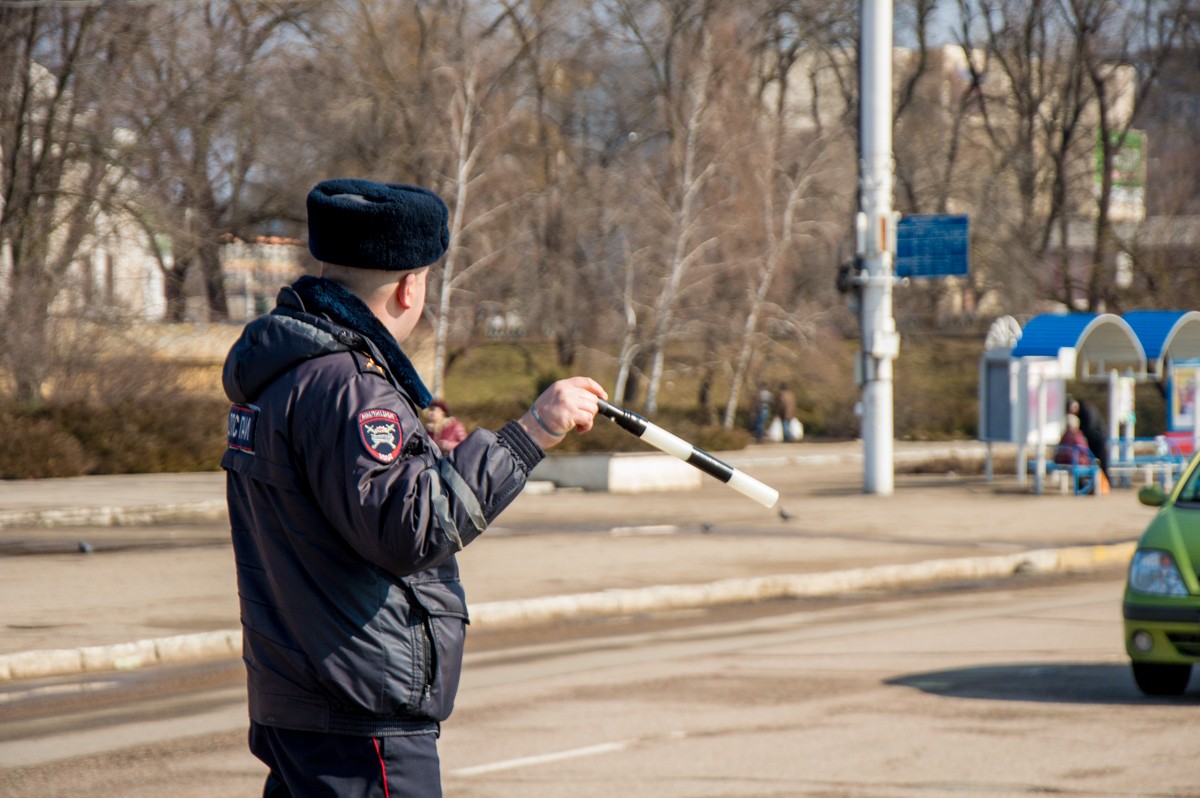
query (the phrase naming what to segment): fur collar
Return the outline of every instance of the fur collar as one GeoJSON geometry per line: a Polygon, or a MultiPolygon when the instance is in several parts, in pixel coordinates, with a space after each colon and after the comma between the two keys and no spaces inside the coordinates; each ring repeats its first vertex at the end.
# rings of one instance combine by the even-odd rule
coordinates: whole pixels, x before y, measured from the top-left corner
{"type": "Polygon", "coordinates": [[[366,305],[350,291],[335,282],[324,278],[303,276],[291,287],[301,299],[306,310],[317,315],[322,315],[337,323],[366,337],[379,349],[396,380],[418,406],[425,409],[433,399],[416,370],[395,339],[366,305]]]}

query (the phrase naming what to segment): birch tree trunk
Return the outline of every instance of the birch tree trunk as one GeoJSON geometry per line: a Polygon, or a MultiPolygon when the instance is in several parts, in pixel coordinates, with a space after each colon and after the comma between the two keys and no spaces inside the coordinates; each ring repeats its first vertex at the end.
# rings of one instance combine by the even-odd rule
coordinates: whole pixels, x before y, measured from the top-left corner
{"type": "Polygon", "coordinates": [[[469,202],[469,190],[479,151],[474,139],[474,122],[477,110],[475,74],[473,70],[458,83],[451,111],[451,127],[455,158],[454,201],[450,223],[450,243],[440,274],[440,286],[435,325],[435,349],[431,391],[434,397],[443,397],[452,294],[455,283],[455,268],[463,249],[461,238],[469,202]]]}
{"type": "Polygon", "coordinates": [[[764,305],[775,275],[787,252],[791,249],[794,239],[794,227],[797,208],[809,181],[805,178],[794,182],[788,196],[783,215],[780,236],[774,234],[774,207],[773,192],[768,188],[764,193],[764,214],[768,232],[769,249],[765,266],[758,276],[747,315],[744,323],[738,355],[736,361],[722,423],[723,429],[732,429],[734,422],[742,386],[748,371],[754,349],[754,340],[764,305]]]}
{"type": "Polygon", "coordinates": [[[624,402],[631,367],[639,348],[637,337],[638,321],[634,301],[634,283],[635,271],[631,252],[627,252],[624,260],[625,270],[624,290],[622,294],[625,323],[624,333],[618,357],[618,369],[613,394],[614,402],[624,402]]]}
{"type": "Polygon", "coordinates": [[[706,36],[700,70],[691,92],[693,107],[688,119],[684,147],[684,163],[680,183],[680,200],[675,216],[675,237],[670,270],[666,283],[656,302],[657,319],[651,343],[652,359],[645,406],[647,413],[651,415],[657,412],[659,393],[663,375],[666,347],[674,326],[674,313],[684,275],[708,242],[691,247],[694,228],[698,220],[695,205],[699,194],[707,180],[715,170],[715,164],[710,164],[697,174],[700,141],[712,72],[711,39],[706,36]]]}

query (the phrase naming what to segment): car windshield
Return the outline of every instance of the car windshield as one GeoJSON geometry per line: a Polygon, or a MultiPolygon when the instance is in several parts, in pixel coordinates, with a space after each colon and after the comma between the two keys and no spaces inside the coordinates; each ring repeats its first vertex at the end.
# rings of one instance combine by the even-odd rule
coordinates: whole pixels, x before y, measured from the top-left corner
{"type": "Polygon", "coordinates": [[[1186,482],[1182,487],[1175,504],[1185,504],[1189,505],[1200,506],[1200,467],[1191,469],[1186,478],[1186,482]]]}

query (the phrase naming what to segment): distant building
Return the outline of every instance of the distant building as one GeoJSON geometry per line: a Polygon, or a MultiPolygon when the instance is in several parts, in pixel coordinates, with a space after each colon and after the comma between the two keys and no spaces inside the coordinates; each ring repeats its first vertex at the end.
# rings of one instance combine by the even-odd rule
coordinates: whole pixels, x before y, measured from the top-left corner
{"type": "Polygon", "coordinates": [[[246,321],[269,312],[281,287],[291,284],[303,274],[307,249],[299,240],[275,236],[257,236],[248,241],[227,233],[222,239],[221,263],[224,274],[229,316],[231,321],[246,321]]]}
{"type": "MultiPolygon", "coordinates": [[[[942,321],[997,315],[1008,300],[1008,290],[991,273],[994,258],[1012,258],[1013,251],[1003,243],[1023,210],[1031,215],[1029,252],[1044,244],[1045,280],[1062,279],[1059,263],[1065,259],[1074,285],[1082,285],[1095,257],[1101,165],[1099,104],[1091,101],[1083,107],[1064,166],[1065,194],[1055,211],[1064,213],[1068,222],[1064,257],[1057,224],[1044,242],[1041,235],[1056,200],[1051,174],[1052,156],[1047,150],[1055,138],[1043,128],[1021,139],[1020,109],[1012,81],[996,60],[953,44],[920,51],[899,47],[893,48],[893,78],[897,108],[904,103],[892,136],[897,166],[895,207],[905,214],[969,214],[972,219],[973,256],[969,278],[940,278],[936,285],[936,317],[942,321]],[[953,170],[947,167],[953,141],[953,170]],[[977,246],[990,236],[990,248],[977,246]],[[1008,159],[998,169],[997,157],[1008,159]]],[[[852,117],[858,79],[852,50],[804,51],[790,67],[786,93],[781,102],[776,84],[763,97],[768,107],[781,108],[792,131],[817,133],[852,117]]],[[[1155,134],[1134,128],[1124,137],[1112,168],[1113,186],[1107,220],[1125,230],[1147,218],[1147,146],[1155,134]]],[[[1135,105],[1136,70],[1128,64],[1113,64],[1107,75],[1108,125],[1114,132],[1129,129],[1135,105]]],[[[1053,120],[1060,98],[1049,92],[1040,97],[1040,117],[1053,120]]],[[[1132,262],[1119,259],[1115,267],[1122,281],[1132,262]]]]}
{"type": "Polygon", "coordinates": [[[80,256],[69,267],[63,285],[52,306],[52,312],[83,318],[154,322],[161,321],[166,310],[164,271],[146,243],[145,234],[126,219],[98,211],[93,229],[80,249],[80,256]]]}
{"type": "MultiPolygon", "coordinates": [[[[23,265],[25,269],[42,268],[39,276],[54,292],[48,308],[53,315],[95,319],[159,321],[165,312],[164,272],[148,245],[146,232],[126,215],[112,211],[138,192],[134,180],[112,162],[100,173],[81,156],[64,154],[65,146],[46,149],[41,140],[30,135],[16,142],[4,158],[12,158],[17,168],[34,168],[27,163],[48,152],[61,159],[53,163],[62,172],[57,184],[37,196],[34,214],[40,217],[12,226],[17,235],[29,234],[25,241],[0,240],[0,305],[13,299],[14,250],[23,244],[40,252],[37,258],[23,265]]],[[[68,103],[53,104],[59,86],[48,68],[31,62],[26,79],[32,118],[48,114],[47,108],[67,107],[68,103]]],[[[112,128],[110,144],[115,152],[134,141],[135,135],[125,128],[112,128]]],[[[97,125],[95,114],[82,110],[64,127],[97,125]]]]}

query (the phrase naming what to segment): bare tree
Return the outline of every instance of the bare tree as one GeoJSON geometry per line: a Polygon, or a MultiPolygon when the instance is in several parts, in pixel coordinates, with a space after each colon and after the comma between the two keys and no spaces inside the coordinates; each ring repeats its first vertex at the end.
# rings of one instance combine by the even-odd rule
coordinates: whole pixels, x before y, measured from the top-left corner
{"type": "Polygon", "coordinates": [[[722,422],[725,429],[732,429],[742,388],[749,370],[754,348],[754,341],[776,274],[783,268],[786,258],[792,254],[797,230],[797,214],[811,179],[810,175],[804,174],[793,176],[772,174],[768,173],[762,192],[764,222],[767,233],[767,250],[761,268],[752,273],[749,308],[746,312],[722,422]],[[784,197],[784,206],[776,232],[775,177],[788,183],[784,197]]]}
{"type": "Polygon", "coordinates": [[[8,278],[0,297],[0,357],[11,378],[15,399],[29,403],[41,401],[43,385],[57,358],[53,338],[53,308],[73,265],[88,254],[98,216],[113,210],[125,174],[121,162],[127,148],[106,101],[109,87],[129,77],[131,51],[148,31],[128,9],[12,7],[0,6],[0,59],[7,65],[0,73],[0,275],[8,278]]]}
{"type": "MultiPolygon", "coordinates": [[[[4,363],[26,397],[38,395],[52,312],[59,286],[87,252],[97,225],[122,212],[135,219],[168,278],[169,318],[184,318],[184,282],[203,284],[207,317],[222,318],[224,300],[218,250],[221,233],[300,227],[305,189],[323,176],[358,175],[435,187],[451,206],[453,235],[445,266],[431,281],[429,312],[435,331],[434,392],[445,392],[445,370],[480,334],[480,313],[511,311],[556,345],[558,368],[589,349],[613,360],[619,394],[644,379],[646,411],[658,411],[670,376],[694,366],[707,382],[729,378],[723,423],[732,424],[743,389],[768,346],[791,344],[832,285],[834,244],[804,236],[805,223],[848,230],[853,198],[857,0],[753,0],[731,5],[708,0],[344,0],[201,0],[189,3],[0,5],[0,55],[16,67],[0,71],[0,239],[9,290],[3,296],[4,363]]],[[[1106,166],[1119,157],[1185,25],[1178,0],[1151,0],[1134,7],[1107,0],[956,0],[959,48],[936,48],[926,34],[942,0],[906,0],[898,10],[914,45],[897,70],[897,182],[902,209],[913,212],[967,211],[991,223],[975,227],[973,281],[980,292],[1002,284],[1007,302],[1020,309],[1044,299],[1101,308],[1126,299],[1114,286],[1112,263],[1118,249],[1146,258],[1144,240],[1118,240],[1109,212],[1113,190],[1106,166]],[[1080,220],[1096,221],[1095,240],[1070,242],[1080,220]],[[1066,256],[1081,244],[1092,250],[1090,264],[1066,256]]]]}
{"type": "Polygon", "coordinates": [[[269,147],[260,109],[269,103],[269,83],[262,81],[274,54],[283,50],[311,2],[262,2],[258,0],[208,0],[204,2],[153,6],[147,11],[158,34],[137,50],[136,89],[128,100],[128,114],[140,141],[138,174],[148,199],[141,214],[147,225],[171,243],[167,272],[167,319],[179,321],[185,317],[185,284],[196,269],[200,274],[208,317],[218,321],[228,315],[219,251],[221,235],[230,232],[240,233],[281,213],[263,187],[271,181],[260,169],[269,147]]]}
{"type": "Polygon", "coordinates": [[[691,87],[691,111],[684,128],[682,146],[682,167],[676,188],[678,199],[672,210],[671,250],[667,275],[655,304],[656,321],[651,340],[651,365],[645,406],[648,413],[653,414],[657,411],[659,390],[661,385],[669,336],[673,331],[676,307],[683,285],[684,278],[714,240],[700,234],[700,214],[703,189],[718,167],[715,161],[703,162],[700,142],[712,73],[711,56],[711,39],[706,38],[699,73],[691,87]]]}
{"type": "Polygon", "coordinates": [[[572,25],[582,33],[582,26],[574,24],[577,9],[562,0],[505,0],[491,31],[510,35],[513,55],[509,70],[513,84],[530,108],[530,143],[526,148],[513,141],[529,168],[529,212],[524,215],[532,248],[528,270],[536,276],[526,302],[531,321],[553,331],[559,366],[571,366],[588,325],[589,315],[580,304],[589,265],[582,261],[571,229],[582,221],[573,218],[571,197],[579,190],[579,170],[585,166],[581,154],[571,152],[576,93],[592,76],[584,64],[579,33],[571,37],[566,30],[572,25]]]}
{"type": "MultiPolygon", "coordinates": [[[[480,96],[482,76],[487,68],[473,57],[459,67],[444,67],[454,96],[449,111],[450,173],[445,194],[451,200],[450,245],[438,277],[437,308],[434,315],[435,337],[435,356],[431,390],[436,395],[443,394],[454,292],[473,272],[484,268],[502,255],[511,241],[496,242],[488,234],[488,230],[508,210],[509,203],[498,199],[489,206],[489,196],[482,196],[476,209],[474,189],[489,177],[486,159],[491,141],[506,128],[508,120],[504,113],[488,113],[483,104],[489,100],[480,96]]],[[[478,54],[478,50],[468,47],[467,52],[478,54]]]]}
{"type": "Polygon", "coordinates": [[[650,370],[644,407],[650,415],[656,412],[666,359],[666,348],[675,330],[676,310],[688,271],[705,255],[705,250],[716,240],[705,234],[700,215],[705,206],[703,190],[717,168],[710,144],[702,139],[716,64],[709,24],[711,9],[708,3],[669,0],[637,6],[623,1],[613,4],[624,37],[638,49],[651,76],[650,84],[659,113],[667,160],[661,173],[653,175],[660,189],[656,204],[666,227],[658,232],[663,243],[664,273],[654,304],[654,324],[648,343],[650,370]]]}
{"type": "MultiPolygon", "coordinates": [[[[1187,25],[1189,4],[1185,2],[1149,3],[1130,9],[1121,4],[1099,0],[1072,0],[1069,9],[1076,29],[1089,33],[1082,46],[1082,56],[1096,104],[1099,186],[1096,195],[1096,217],[1094,251],[1086,283],[1088,307],[1094,309],[1115,305],[1119,301],[1115,271],[1117,241],[1113,227],[1114,182],[1115,164],[1126,153],[1140,155],[1131,139],[1134,126],[1151,96],[1165,63],[1171,56],[1187,25]]],[[[1144,175],[1138,175],[1131,182],[1144,181],[1144,175]]]]}
{"type": "Polygon", "coordinates": [[[1015,3],[986,0],[958,0],[962,26],[959,40],[968,58],[973,86],[979,87],[976,106],[993,160],[990,201],[1007,193],[1003,175],[1012,173],[1013,213],[988,218],[1007,219],[1003,228],[1010,260],[1018,264],[1006,282],[1036,286],[1039,295],[1067,306],[1099,310],[1117,301],[1114,262],[1116,245],[1112,225],[1112,164],[1126,146],[1139,109],[1149,95],[1162,66],[1174,48],[1186,18],[1181,4],[1170,0],[1129,5],[1105,0],[1025,0],[1015,3]],[[1094,225],[1091,240],[1077,240],[1076,221],[1094,225]]]}
{"type": "Polygon", "coordinates": [[[975,108],[991,160],[990,174],[1000,178],[991,183],[989,214],[1004,241],[1009,242],[1007,262],[994,264],[996,274],[1009,286],[1033,285],[1038,292],[1069,304],[1073,289],[1068,260],[1060,255],[1052,280],[1044,272],[1053,235],[1066,232],[1072,210],[1070,186],[1078,179],[1077,166],[1086,155],[1082,128],[1084,113],[1092,101],[1078,53],[1079,41],[1059,12],[1058,0],[1020,0],[1014,3],[995,0],[959,0],[959,43],[967,60],[971,86],[979,88],[975,108]]]}
{"type": "MultiPolygon", "coordinates": [[[[852,179],[853,161],[830,144],[832,140],[853,140],[848,124],[853,122],[854,83],[827,77],[853,61],[853,13],[847,4],[800,3],[780,5],[768,4],[753,28],[739,34],[739,39],[759,42],[752,51],[760,83],[752,106],[733,106],[728,117],[750,119],[750,125],[742,131],[745,147],[736,162],[750,167],[743,172],[740,193],[749,201],[735,212],[741,230],[751,207],[758,207],[754,226],[762,256],[745,259],[745,301],[726,308],[729,315],[743,319],[740,332],[729,342],[734,353],[722,426],[732,429],[740,400],[755,358],[770,340],[759,328],[770,313],[783,329],[798,329],[805,321],[795,293],[782,302],[774,301],[781,275],[787,275],[792,286],[805,284],[806,264],[797,244],[805,227],[835,229],[849,210],[828,199],[837,194],[819,183],[829,174],[841,173],[843,185],[852,179]],[[836,87],[835,114],[825,113],[821,96],[829,83],[836,87]],[[794,86],[804,87],[811,100],[807,103],[789,102],[794,86]]],[[[835,189],[839,182],[835,176],[830,182],[835,189]]]]}

